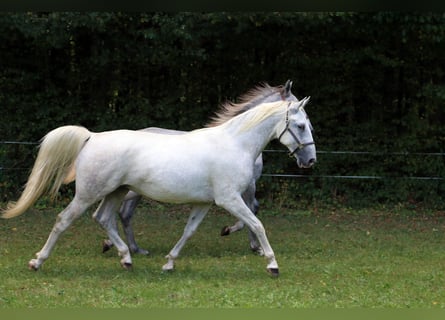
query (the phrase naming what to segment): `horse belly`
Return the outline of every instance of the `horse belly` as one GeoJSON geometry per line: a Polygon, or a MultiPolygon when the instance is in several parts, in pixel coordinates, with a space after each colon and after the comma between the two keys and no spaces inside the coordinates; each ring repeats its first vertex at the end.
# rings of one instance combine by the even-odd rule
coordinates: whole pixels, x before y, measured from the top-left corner
{"type": "Polygon", "coordinates": [[[139,183],[133,183],[129,185],[130,189],[148,198],[163,202],[174,203],[204,203],[213,201],[213,194],[211,186],[205,183],[189,182],[179,179],[172,181],[162,181],[153,179],[139,183]]]}
{"type": "Polygon", "coordinates": [[[129,188],[149,198],[159,201],[173,203],[208,202],[213,201],[213,189],[207,171],[197,164],[193,165],[186,162],[179,163],[165,162],[156,162],[156,165],[148,160],[138,173],[134,174],[128,183],[129,188]]]}

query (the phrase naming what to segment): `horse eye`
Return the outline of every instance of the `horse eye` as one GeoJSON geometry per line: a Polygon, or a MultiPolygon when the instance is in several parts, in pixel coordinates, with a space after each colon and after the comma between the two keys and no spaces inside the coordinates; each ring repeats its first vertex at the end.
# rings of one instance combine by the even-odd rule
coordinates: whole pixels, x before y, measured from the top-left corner
{"type": "Polygon", "coordinates": [[[301,124],[297,126],[300,130],[305,130],[305,125],[303,124],[301,124]]]}

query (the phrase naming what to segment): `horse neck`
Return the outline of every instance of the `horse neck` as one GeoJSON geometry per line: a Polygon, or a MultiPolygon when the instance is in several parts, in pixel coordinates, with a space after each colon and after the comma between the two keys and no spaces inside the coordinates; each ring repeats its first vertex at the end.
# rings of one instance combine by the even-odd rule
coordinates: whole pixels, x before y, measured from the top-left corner
{"type": "Polygon", "coordinates": [[[253,109],[251,112],[247,112],[233,120],[229,126],[227,126],[227,130],[243,148],[243,150],[249,151],[253,155],[255,159],[259,156],[266,146],[272,139],[277,138],[278,127],[284,118],[284,112],[276,112],[269,116],[265,119],[246,129],[244,128],[246,123],[253,115],[255,111],[253,109]]]}

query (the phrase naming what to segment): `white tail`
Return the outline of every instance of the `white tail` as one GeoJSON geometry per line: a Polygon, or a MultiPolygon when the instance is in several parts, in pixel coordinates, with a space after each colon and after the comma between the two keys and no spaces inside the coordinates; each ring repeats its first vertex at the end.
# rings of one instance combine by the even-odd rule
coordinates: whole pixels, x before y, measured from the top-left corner
{"type": "Polygon", "coordinates": [[[11,218],[20,215],[33,205],[38,198],[46,192],[49,192],[50,197],[54,199],[62,183],[67,183],[73,180],[74,161],[87,140],[91,136],[91,132],[85,128],[77,126],[64,126],[53,130],[44,137],[41,143],[37,158],[24,190],[17,203],[9,203],[7,209],[3,211],[2,218],[11,218]]]}

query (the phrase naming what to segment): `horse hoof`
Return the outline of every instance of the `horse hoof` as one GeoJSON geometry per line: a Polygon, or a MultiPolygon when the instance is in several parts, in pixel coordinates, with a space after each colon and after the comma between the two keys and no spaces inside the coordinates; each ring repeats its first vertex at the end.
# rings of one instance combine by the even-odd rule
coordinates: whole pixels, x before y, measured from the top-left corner
{"type": "Polygon", "coordinates": [[[139,248],[135,249],[137,250],[131,250],[132,254],[133,253],[139,254],[147,256],[150,255],[150,252],[147,250],[139,248]]]}
{"type": "Polygon", "coordinates": [[[278,277],[279,275],[279,269],[277,268],[268,268],[268,272],[274,277],[278,277]]]}
{"type": "Polygon", "coordinates": [[[172,272],[174,269],[174,267],[168,264],[167,264],[163,266],[162,269],[163,272],[172,272]]]}
{"type": "Polygon", "coordinates": [[[166,263],[166,264],[162,266],[162,271],[165,272],[172,272],[174,269],[174,264],[170,262],[166,263]]]}
{"type": "Polygon", "coordinates": [[[230,228],[228,226],[224,226],[221,231],[221,235],[220,233],[221,236],[226,236],[230,234],[230,228]]]}
{"type": "Polygon", "coordinates": [[[38,267],[34,261],[30,261],[28,264],[28,269],[34,271],[38,271],[38,267]]]}
{"type": "Polygon", "coordinates": [[[122,263],[122,267],[126,270],[127,270],[131,271],[133,267],[132,264],[133,263],[122,263]]]}
{"type": "Polygon", "coordinates": [[[108,240],[104,240],[102,246],[103,246],[102,249],[102,253],[104,253],[110,250],[113,246],[112,242],[108,240]]]}

